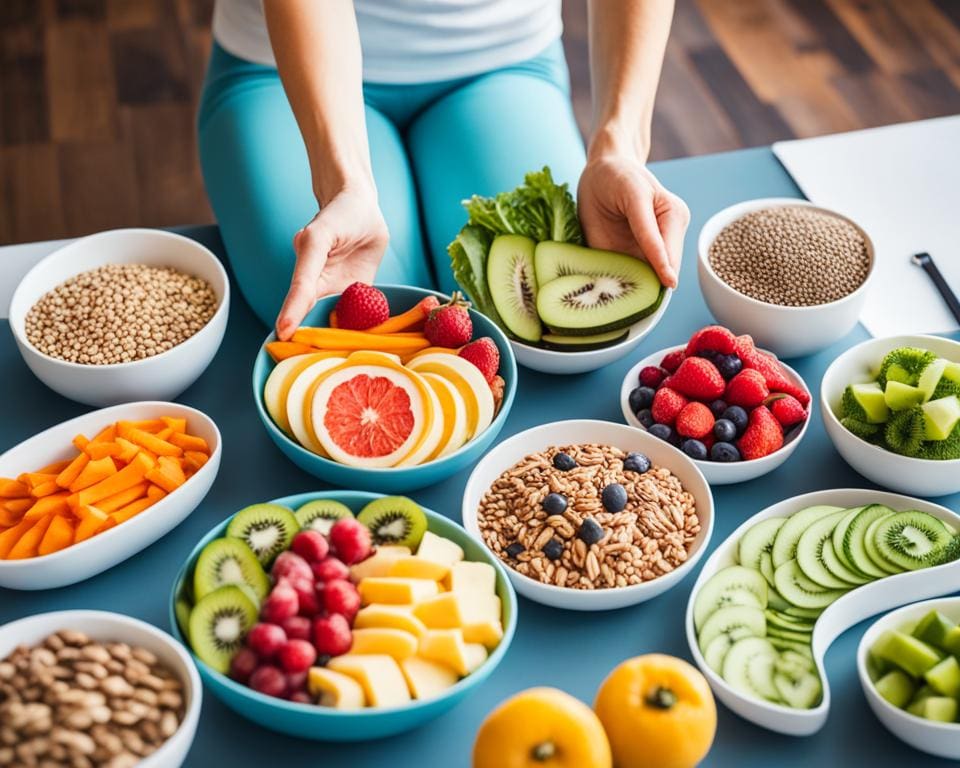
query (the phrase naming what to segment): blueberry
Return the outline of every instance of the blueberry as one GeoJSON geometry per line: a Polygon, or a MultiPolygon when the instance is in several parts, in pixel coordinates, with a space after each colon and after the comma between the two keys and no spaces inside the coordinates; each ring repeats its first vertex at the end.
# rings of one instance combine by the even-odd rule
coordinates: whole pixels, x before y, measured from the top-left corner
{"type": "Polygon", "coordinates": [[[672,440],[674,432],[670,426],[663,424],[656,423],[648,428],[648,433],[662,440],[669,442],[672,440]]]}
{"type": "Polygon", "coordinates": [[[592,518],[586,518],[581,525],[577,535],[587,546],[589,546],[601,540],[604,534],[601,526],[592,518]]]}
{"type": "Polygon", "coordinates": [[[722,415],[727,408],[727,403],[720,399],[718,399],[713,401],[708,405],[715,419],[721,418],[722,415]]]}
{"type": "Polygon", "coordinates": [[[713,434],[718,441],[731,442],[736,438],[737,433],[737,429],[733,422],[728,419],[721,418],[714,423],[713,434]]]}
{"type": "Polygon", "coordinates": [[[567,508],[568,504],[567,499],[564,495],[557,493],[549,493],[544,499],[542,503],[543,509],[550,515],[558,515],[563,513],[567,508]]]}
{"type": "Polygon", "coordinates": [[[721,355],[716,358],[715,362],[716,366],[722,377],[726,380],[732,379],[736,374],[740,372],[743,366],[740,358],[735,355],[721,355]]]}
{"type": "Polygon", "coordinates": [[[705,444],[699,440],[693,439],[685,439],[681,445],[681,450],[692,459],[699,460],[705,460],[708,454],[705,444]]]}
{"type": "Polygon", "coordinates": [[[555,468],[562,471],[568,471],[577,467],[577,462],[568,453],[560,452],[553,457],[552,463],[555,468]]]}
{"type": "Polygon", "coordinates": [[[727,442],[716,442],[712,447],[710,453],[710,457],[713,461],[722,462],[735,462],[741,460],[740,452],[734,444],[727,442]]]}
{"type": "Polygon", "coordinates": [[[603,488],[601,495],[602,502],[605,509],[612,513],[618,513],[624,509],[628,500],[626,489],[620,483],[611,483],[603,488]]]}
{"type": "Polygon", "coordinates": [[[738,434],[742,433],[746,427],[748,422],[748,415],[745,409],[739,406],[730,406],[721,414],[721,418],[733,422],[738,434]]]}
{"type": "Polygon", "coordinates": [[[696,352],[694,356],[702,358],[712,362],[715,362],[720,354],[714,350],[705,349],[696,352]]]}
{"type": "Polygon", "coordinates": [[[641,386],[632,390],[629,395],[629,403],[631,410],[635,413],[652,405],[654,397],[656,393],[652,387],[641,386]]]}
{"type": "Polygon", "coordinates": [[[557,560],[563,555],[563,544],[558,538],[553,538],[544,545],[542,551],[546,557],[551,560],[557,560]]]}
{"type": "Polygon", "coordinates": [[[506,552],[507,556],[514,559],[518,557],[519,555],[525,551],[525,547],[519,542],[515,542],[506,547],[506,552]]]}
{"type": "Polygon", "coordinates": [[[655,423],[654,420],[651,409],[647,408],[640,411],[636,414],[638,420],[644,427],[648,429],[655,423]]]}
{"type": "Polygon", "coordinates": [[[636,452],[632,452],[624,459],[623,466],[624,471],[636,472],[642,474],[648,471],[651,467],[651,463],[648,457],[641,453],[636,452]]]}

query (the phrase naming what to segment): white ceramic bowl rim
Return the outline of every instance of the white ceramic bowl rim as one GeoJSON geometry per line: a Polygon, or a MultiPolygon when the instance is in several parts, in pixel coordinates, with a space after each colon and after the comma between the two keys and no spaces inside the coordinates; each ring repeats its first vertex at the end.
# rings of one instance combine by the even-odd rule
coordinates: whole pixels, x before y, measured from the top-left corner
{"type": "MultiPolygon", "coordinates": [[[[59,248],[44,258],[29,270],[13,293],[10,304],[10,326],[17,340],[37,355],[50,362],[64,367],[69,370],[126,370],[153,361],[163,359],[174,351],[183,349],[189,345],[225,311],[229,294],[229,280],[221,262],[208,248],[199,242],[183,235],[165,230],[146,228],[125,228],[95,233],[78,239],[59,248]],[[20,322],[14,322],[13,311],[20,302],[21,285],[36,273],[40,273],[49,261],[61,257],[63,252],[82,246],[87,246],[92,242],[114,236],[118,233],[127,234],[139,234],[144,236],[175,240],[188,243],[209,259],[214,266],[222,282],[223,289],[215,312],[199,330],[179,344],[156,355],[132,361],[99,365],[76,363],[51,356],[43,352],[31,343],[20,322]]],[[[54,289],[64,281],[47,288],[47,292],[54,289]]],[[[27,307],[24,316],[31,309],[27,307]]],[[[210,286],[216,290],[219,286],[210,286]]]]}
{"type": "Polygon", "coordinates": [[[701,230],[698,251],[699,260],[707,272],[723,289],[749,305],[799,314],[806,312],[817,311],[827,307],[835,307],[851,301],[865,291],[875,272],[876,260],[874,245],[871,238],[861,226],[847,216],[835,210],[816,205],[808,200],[799,198],[761,198],[739,202],[713,214],[701,230]],[[794,206],[808,207],[843,220],[856,228],[866,241],[870,264],[867,274],[861,284],[852,292],[834,301],[808,306],[793,306],[776,304],[759,300],[740,292],[728,284],[714,271],[709,258],[709,252],[712,241],[708,244],[702,241],[705,230],[715,218],[728,215],[731,209],[744,207],[744,211],[728,223],[732,223],[748,213],[768,207],[785,207],[794,206]]]}

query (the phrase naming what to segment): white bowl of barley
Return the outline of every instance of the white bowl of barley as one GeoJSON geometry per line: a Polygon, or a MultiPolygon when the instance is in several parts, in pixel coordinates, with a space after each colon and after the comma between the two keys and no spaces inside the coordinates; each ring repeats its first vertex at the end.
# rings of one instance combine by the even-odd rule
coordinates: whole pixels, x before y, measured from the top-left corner
{"type": "Polygon", "coordinates": [[[563,609],[587,611],[616,609],[644,602],[671,588],[693,569],[706,550],[713,530],[714,508],[710,487],[696,464],[676,448],[644,432],[625,425],[593,420],[572,420],[545,424],[520,433],[494,447],[474,468],[463,493],[462,518],[465,529],[503,563],[517,592],[536,602],[563,609]],[[532,475],[518,474],[516,498],[501,497],[499,478],[523,462],[541,462],[540,454],[552,454],[562,446],[600,446],[616,450],[599,455],[597,448],[584,449],[585,460],[575,473],[597,461],[600,467],[595,491],[584,494],[574,487],[587,487],[587,481],[564,480],[564,473],[547,470],[531,484],[532,475]],[[640,503],[638,491],[649,480],[661,491],[689,495],[679,507],[680,521],[670,522],[672,510],[640,503]],[[624,480],[629,502],[622,515],[597,506],[600,486],[624,480]],[[548,522],[541,511],[542,500],[550,490],[572,490],[566,511],[548,522]],[[645,454],[654,468],[647,473],[624,472],[617,452],[645,454]],[[543,543],[533,527],[540,524],[563,544],[563,555],[554,560],[544,559],[543,543]],[[604,529],[604,538],[587,546],[579,538],[579,528],[586,518],[593,518],[604,529]],[[506,554],[507,539],[525,540],[525,553],[514,558],[506,554]],[[522,561],[528,574],[516,570],[522,561]],[[493,510],[500,503],[503,515],[493,510]],[[661,476],[671,487],[659,484],[661,476]],[[485,498],[489,491],[497,497],[485,498]],[[643,518],[649,512],[652,522],[643,518]]]}

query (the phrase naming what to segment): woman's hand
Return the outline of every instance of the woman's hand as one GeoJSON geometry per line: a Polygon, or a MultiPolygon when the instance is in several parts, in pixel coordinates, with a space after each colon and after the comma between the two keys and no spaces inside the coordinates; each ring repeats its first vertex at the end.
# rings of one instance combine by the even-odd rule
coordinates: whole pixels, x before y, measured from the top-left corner
{"type": "Polygon", "coordinates": [[[578,187],[578,211],[587,241],[591,247],[625,253],[644,258],[654,268],[662,283],[669,287],[676,287],[682,255],[684,237],[690,217],[688,208],[680,198],[667,190],[642,163],[629,153],[608,153],[589,158],[578,187]]]}
{"type": "Polygon", "coordinates": [[[372,283],[388,242],[388,231],[378,205],[375,192],[357,189],[344,189],[334,196],[307,225],[295,235],[293,243],[296,254],[296,263],[290,288],[276,323],[277,336],[282,340],[289,339],[319,298],[340,292],[354,281],[372,283]]]}

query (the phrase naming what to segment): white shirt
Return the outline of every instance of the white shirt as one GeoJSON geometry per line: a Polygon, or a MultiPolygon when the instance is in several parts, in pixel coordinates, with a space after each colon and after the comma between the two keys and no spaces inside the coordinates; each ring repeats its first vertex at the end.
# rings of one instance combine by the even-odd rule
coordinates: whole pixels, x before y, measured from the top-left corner
{"type": "MultiPolygon", "coordinates": [[[[366,82],[403,84],[440,81],[473,75],[523,61],[538,54],[559,37],[562,31],[561,0],[354,0],[363,56],[363,77],[366,82]]],[[[260,0],[216,0],[213,22],[213,37],[229,53],[252,62],[275,66],[260,0]]]]}

